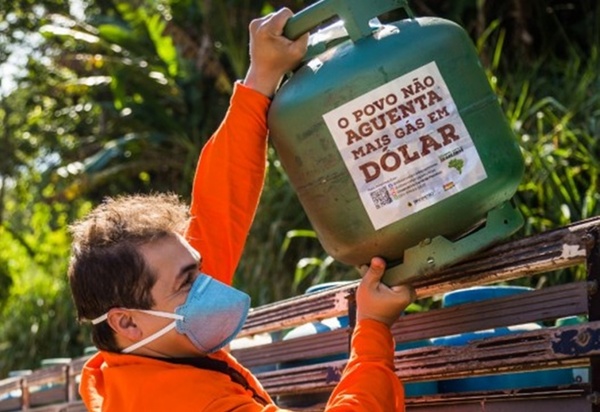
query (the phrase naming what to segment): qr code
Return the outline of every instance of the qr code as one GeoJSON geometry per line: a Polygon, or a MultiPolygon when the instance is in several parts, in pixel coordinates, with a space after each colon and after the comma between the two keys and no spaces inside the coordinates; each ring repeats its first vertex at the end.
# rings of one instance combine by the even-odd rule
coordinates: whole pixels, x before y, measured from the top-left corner
{"type": "Polygon", "coordinates": [[[386,187],[382,187],[382,188],[376,190],[370,193],[371,196],[374,204],[377,210],[378,209],[388,204],[392,203],[392,198],[389,193],[386,187]]]}

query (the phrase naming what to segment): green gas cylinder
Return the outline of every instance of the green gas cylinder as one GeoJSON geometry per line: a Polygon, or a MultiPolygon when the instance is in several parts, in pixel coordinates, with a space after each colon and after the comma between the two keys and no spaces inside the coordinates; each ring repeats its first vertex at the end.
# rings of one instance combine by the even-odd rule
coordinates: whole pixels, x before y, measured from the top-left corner
{"type": "Polygon", "coordinates": [[[309,49],[302,65],[284,83],[273,99],[268,118],[271,139],[283,167],[324,249],[339,262],[357,266],[367,264],[373,256],[382,256],[389,263],[383,280],[388,284],[405,283],[431,274],[513,234],[522,224],[522,217],[511,202],[522,177],[524,165],[520,149],[488,81],[471,40],[460,26],[444,19],[414,16],[405,0],[322,0],[299,12],[288,21],[283,33],[292,39],[312,30],[309,49]],[[391,11],[404,13],[405,17],[393,23],[381,24],[377,18],[391,11]]]}

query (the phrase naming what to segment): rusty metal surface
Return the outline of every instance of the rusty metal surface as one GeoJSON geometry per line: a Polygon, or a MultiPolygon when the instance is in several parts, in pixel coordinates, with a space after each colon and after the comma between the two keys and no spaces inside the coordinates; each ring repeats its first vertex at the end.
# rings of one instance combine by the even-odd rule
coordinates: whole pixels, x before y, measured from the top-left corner
{"type": "Polygon", "coordinates": [[[553,319],[587,313],[587,307],[586,303],[588,292],[592,285],[586,282],[580,282],[556,286],[501,298],[493,299],[403,316],[391,328],[397,343],[415,341],[423,339],[456,334],[504,326],[508,326],[553,319]]]}
{"type": "Polygon", "coordinates": [[[352,290],[357,286],[357,283],[329,289],[325,291],[313,293],[284,300],[271,304],[252,309],[244,326],[238,337],[242,337],[258,333],[267,332],[297,325],[315,320],[322,319],[347,313],[347,299],[352,290]]]}
{"type": "Polygon", "coordinates": [[[66,409],[66,412],[87,412],[87,408],[85,406],[82,401],[77,401],[79,402],[74,402],[68,405],[66,409]]]}
{"type": "Polygon", "coordinates": [[[22,405],[21,406],[21,401],[19,397],[15,398],[9,398],[5,399],[0,402],[0,411],[5,412],[20,410],[22,405]]]}
{"type": "Polygon", "coordinates": [[[25,410],[24,408],[24,411],[31,412],[66,412],[68,409],[68,404],[66,403],[58,403],[56,404],[39,407],[29,408],[25,410]]]}
{"type": "Polygon", "coordinates": [[[22,377],[28,386],[39,386],[50,383],[62,382],[62,383],[66,382],[66,376],[68,368],[68,365],[56,365],[52,366],[49,366],[35,371],[29,375],[22,377]]]}
{"type": "MultiPolygon", "coordinates": [[[[472,341],[463,346],[432,346],[395,352],[396,375],[406,382],[411,382],[519,371],[579,366],[588,366],[588,356],[600,355],[600,321],[586,324],[556,328],[550,328],[472,341]]],[[[336,361],[324,364],[307,366],[257,374],[264,387],[273,395],[308,392],[316,389],[329,390],[337,384],[346,361],[336,361]]]]}
{"type": "MultiPolygon", "coordinates": [[[[588,388],[583,385],[573,385],[567,388],[543,388],[496,391],[476,392],[456,394],[443,394],[413,397],[406,397],[406,412],[413,412],[591,412],[591,405],[586,396],[588,388]]],[[[320,403],[304,408],[295,408],[294,410],[300,412],[323,412],[325,408],[325,403],[320,403]]]]}
{"type": "Polygon", "coordinates": [[[20,409],[22,405],[21,395],[22,387],[22,377],[15,377],[13,378],[8,378],[0,382],[0,412],[8,411],[12,411],[20,409]]]}
{"type": "MultiPolygon", "coordinates": [[[[600,217],[597,217],[578,222],[562,228],[507,242],[494,247],[458,264],[414,282],[418,298],[424,298],[444,293],[448,291],[471,286],[501,282],[585,263],[588,249],[594,240],[592,233],[600,227],[600,217]]],[[[308,322],[347,313],[346,298],[350,290],[357,286],[358,282],[309,295],[296,297],[260,307],[252,310],[242,331],[240,337],[299,325],[308,322]]]]}
{"type": "Polygon", "coordinates": [[[68,365],[56,365],[46,367],[33,372],[33,373],[24,377],[24,400],[23,404],[27,407],[32,407],[68,401],[68,389],[67,385],[68,379],[68,365]]]}
{"type": "Polygon", "coordinates": [[[591,412],[591,406],[586,397],[587,390],[581,389],[554,389],[545,390],[523,391],[516,390],[493,393],[483,393],[468,395],[452,395],[427,397],[411,399],[407,398],[407,412],[424,412],[591,412]]]}
{"type": "Polygon", "coordinates": [[[588,251],[594,240],[593,234],[600,226],[600,217],[595,217],[560,228],[523,238],[502,243],[447,269],[414,283],[420,296],[430,296],[459,288],[471,286],[510,280],[521,277],[552,271],[579,264],[585,263],[588,251]]]}
{"type": "Polygon", "coordinates": [[[0,382],[0,393],[9,392],[15,390],[17,390],[21,388],[22,377],[11,377],[13,378],[8,378],[1,381],[0,382]]]}
{"type": "MultiPolygon", "coordinates": [[[[596,229],[592,234],[594,241],[590,246],[588,251],[588,255],[586,263],[588,281],[595,283],[596,287],[589,295],[588,303],[589,311],[588,317],[592,321],[600,321],[600,294],[597,287],[600,283],[600,229],[596,229]]],[[[591,393],[590,397],[593,401],[592,412],[600,412],[600,356],[597,355],[590,358],[591,367],[590,373],[591,393]]]]}
{"type": "MultiPolygon", "coordinates": [[[[587,297],[590,286],[586,281],[557,286],[516,295],[421,313],[411,314],[401,317],[391,329],[397,343],[411,342],[430,338],[504,326],[508,326],[587,313],[587,297]]],[[[232,354],[247,367],[251,367],[343,354],[348,352],[348,329],[339,329],[334,331],[243,349],[233,350],[232,354]]]]}

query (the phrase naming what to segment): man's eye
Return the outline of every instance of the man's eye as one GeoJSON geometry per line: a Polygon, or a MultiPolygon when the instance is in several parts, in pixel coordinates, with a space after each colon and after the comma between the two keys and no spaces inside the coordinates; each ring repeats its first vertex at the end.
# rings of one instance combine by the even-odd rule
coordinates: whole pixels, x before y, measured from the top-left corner
{"type": "Polygon", "coordinates": [[[195,279],[194,273],[192,273],[190,272],[186,277],[182,285],[182,286],[186,287],[191,285],[195,279]]]}

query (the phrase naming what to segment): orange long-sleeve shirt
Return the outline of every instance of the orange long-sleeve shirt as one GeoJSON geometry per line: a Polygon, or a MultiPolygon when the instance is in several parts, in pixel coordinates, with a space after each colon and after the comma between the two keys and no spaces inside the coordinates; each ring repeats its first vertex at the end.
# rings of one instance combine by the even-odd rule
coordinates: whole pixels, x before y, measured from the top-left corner
{"type": "Polygon", "coordinates": [[[267,97],[240,84],[236,84],[229,109],[220,127],[203,148],[198,164],[194,181],[191,206],[192,219],[186,234],[186,238],[194,248],[200,252],[203,258],[203,271],[225,283],[231,284],[257,207],[264,180],[266,163],[267,135],[266,117],[270,101],[267,97]]]}
{"type": "MultiPolygon", "coordinates": [[[[230,107],[221,126],[203,149],[195,176],[191,208],[192,218],[185,237],[203,255],[203,271],[230,285],[254,216],[264,179],[267,138],[266,115],[270,99],[238,83],[235,88],[230,107]]],[[[229,354],[221,350],[209,357],[225,362],[243,376],[256,394],[268,401],[267,405],[258,402],[251,391],[232,381],[228,375],[219,372],[142,356],[111,353],[102,351],[92,357],[85,365],[82,373],[80,392],[89,411],[144,412],[164,411],[251,412],[266,412],[283,411],[276,406],[255,377],[229,354]]],[[[328,403],[327,411],[391,412],[404,410],[404,395],[402,385],[394,373],[393,359],[394,343],[388,327],[376,321],[362,320],[354,331],[350,360],[328,403]]]]}

